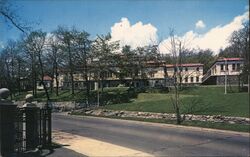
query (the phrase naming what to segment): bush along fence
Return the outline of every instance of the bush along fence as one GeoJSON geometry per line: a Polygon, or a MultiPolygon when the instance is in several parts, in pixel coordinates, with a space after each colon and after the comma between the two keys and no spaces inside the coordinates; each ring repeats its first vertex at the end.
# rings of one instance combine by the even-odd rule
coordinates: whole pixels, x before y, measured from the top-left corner
{"type": "Polygon", "coordinates": [[[0,156],[5,157],[14,156],[18,156],[26,152],[31,150],[35,150],[40,147],[51,147],[51,109],[47,107],[48,108],[40,108],[36,107],[36,105],[31,103],[31,98],[27,96],[27,101],[23,107],[18,107],[10,101],[6,100],[9,95],[9,90],[3,87],[0,91],[0,150],[0,156]]]}

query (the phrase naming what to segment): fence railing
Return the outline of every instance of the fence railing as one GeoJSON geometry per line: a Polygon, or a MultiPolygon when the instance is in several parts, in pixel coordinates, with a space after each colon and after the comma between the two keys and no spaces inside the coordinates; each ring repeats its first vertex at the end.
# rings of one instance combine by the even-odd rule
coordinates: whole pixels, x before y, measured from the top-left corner
{"type": "Polygon", "coordinates": [[[44,109],[36,108],[17,108],[16,116],[15,129],[15,143],[14,150],[16,154],[22,153],[26,151],[31,150],[38,147],[47,147],[51,145],[51,109],[49,108],[44,109]]]}

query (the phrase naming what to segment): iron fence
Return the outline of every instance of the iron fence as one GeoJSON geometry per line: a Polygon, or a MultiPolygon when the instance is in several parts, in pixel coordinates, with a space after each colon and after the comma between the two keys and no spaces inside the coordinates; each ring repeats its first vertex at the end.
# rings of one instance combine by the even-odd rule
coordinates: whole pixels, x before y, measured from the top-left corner
{"type": "Polygon", "coordinates": [[[44,108],[40,109],[38,108],[30,110],[29,110],[25,108],[17,108],[15,127],[15,142],[14,151],[19,154],[29,150],[35,147],[36,148],[40,147],[44,148],[45,147],[49,147],[51,144],[51,109],[49,108],[44,108]],[[29,116],[32,114],[34,116],[29,116]]]}

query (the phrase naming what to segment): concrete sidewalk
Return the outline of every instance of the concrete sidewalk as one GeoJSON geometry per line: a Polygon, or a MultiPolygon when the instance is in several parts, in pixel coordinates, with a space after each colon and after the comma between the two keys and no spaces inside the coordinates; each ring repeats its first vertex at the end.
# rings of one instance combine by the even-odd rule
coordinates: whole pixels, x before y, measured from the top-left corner
{"type": "Polygon", "coordinates": [[[60,148],[54,149],[52,152],[48,150],[43,150],[41,155],[39,156],[42,157],[88,157],[84,155],[76,152],[72,150],[62,147],[60,148]]]}
{"type": "Polygon", "coordinates": [[[45,149],[33,151],[26,152],[22,154],[14,155],[17,157],[88,157],[85,155],[81,154],[69,149],[65,148],[63,147],[65,146],[58,146],[60,147],[55,147],[51,149],[45,149]]]}
{"type": "Polygon", "coordinates": [[[90,138],[72,134],[64,132],[58,131],[53,131],[53,141],[61,145],[65,148],[69,149],[81,154],[88,156],[103,157],[101,156],[114,157],[120,156],[127,157],[131,157],[129,156],[138,157],[149,157],[153,156],[153,155],[143,152],[129,148],[101,141],[90,138]]]}

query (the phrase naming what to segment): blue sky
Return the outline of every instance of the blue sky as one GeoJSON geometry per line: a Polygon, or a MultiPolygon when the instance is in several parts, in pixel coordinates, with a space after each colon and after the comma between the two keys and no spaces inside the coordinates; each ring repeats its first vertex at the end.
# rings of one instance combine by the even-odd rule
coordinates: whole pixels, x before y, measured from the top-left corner
{"type": "MultiPolygon", "coordinates": [[[[246,7],[249,6],[248,0],[15,0],[11,1],[20,18],[31,23],[39,23],[37,24],[32,24],[33,29],[41,29],[45,31],[50,32],[56,29],[58,25],[68,26],[69,27],[74,26],[79,29],[83,29],[91,34],[92,39],[98,34],[104,34],[111,32],[111,28],[115,23],[119,23],[122,17],[127,18],[131,25],[141,22],[144,24],[150,24],[157,29],[157,34],[159,39],[164,39],[168,37],[170,27],[175,29],[177,34],[181,36],[191,30],[201,34],[206,32],[219,25],[223,26],[229,23],[237,16],[244,14],[246,11],[246,7]],[[205,27],[198,29],[194,27],[198,20],[204,21],[205,27]]],[[[5,44],[8,39],[15,39],[19,37],[21,33],[13,27],[7,25],[3,19],[0,19],[0,42],[5,44]]]]}

